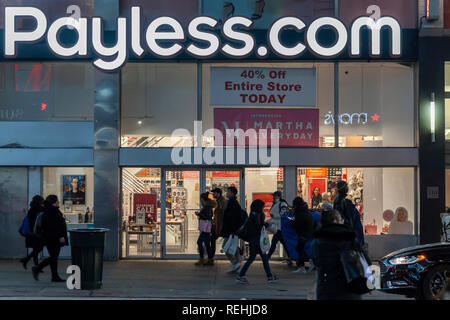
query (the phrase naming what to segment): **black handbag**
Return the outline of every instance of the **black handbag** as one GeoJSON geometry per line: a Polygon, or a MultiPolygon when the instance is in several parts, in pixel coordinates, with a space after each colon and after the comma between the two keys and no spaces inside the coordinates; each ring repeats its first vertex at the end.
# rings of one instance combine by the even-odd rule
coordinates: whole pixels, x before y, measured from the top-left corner
{"type": "Polygon", "coordinates": [[[369,265],[366,258],[364,253],[361,250],[353,248],[343,248],[340,253],[340,260],[345,274],[347,285],[348,290],[353,293],[358,294],[365,294],[371,291],[367,285],[368,281],[366,275],[366,271],[369,265]]]}

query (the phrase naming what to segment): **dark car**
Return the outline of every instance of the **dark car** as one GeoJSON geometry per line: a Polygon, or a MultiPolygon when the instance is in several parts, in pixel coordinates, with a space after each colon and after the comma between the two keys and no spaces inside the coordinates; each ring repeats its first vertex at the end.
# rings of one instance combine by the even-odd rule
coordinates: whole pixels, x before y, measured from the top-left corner
{"type": "Polygon", "coordinates": [[[381,290],[388,293],[402,294],[412,298],[430,300],[450,299],[449,289],[450,281],[450,243],[436,243],[434,244],[424,245],[406,248],[389,254],[379,261],[381,277],[381,290]]]}

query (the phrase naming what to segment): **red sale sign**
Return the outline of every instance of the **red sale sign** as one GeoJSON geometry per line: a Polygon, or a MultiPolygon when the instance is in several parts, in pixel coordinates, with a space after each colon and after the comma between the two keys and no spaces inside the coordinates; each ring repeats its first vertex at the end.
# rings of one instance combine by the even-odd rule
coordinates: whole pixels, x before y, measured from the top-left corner
{"type": "MultiPolygon", "coordinates": [[[[248,138],[245,139],[245,146],[252,145],[270,145],[270,138],[272,134],[272,130],[277,129],[279,138],[279,146],[284,147],[297,147],[302,146],[315,147],[319,147],[319,109],[270,109],[248,108],[214,108],[214,128],[219,130],[222,133],[222,137],[216,137],[215,144],[217,146],[227,144],[227,133],[230,137],[230,130],[242,129],[244,133],[248,138]],[[256,135],[252,134],[256,132],[256,135]]],[[[242,137],[238,135],[237,140],[242,137]]]]}
{"type": "Polygon", "coordinates": [[[136,218],[136,224],[147,224],[151,222],[156,222],[157,220],[156,212],[157,208],[157,199],[155,194],[134,194],[134,211],[136,218]]]}

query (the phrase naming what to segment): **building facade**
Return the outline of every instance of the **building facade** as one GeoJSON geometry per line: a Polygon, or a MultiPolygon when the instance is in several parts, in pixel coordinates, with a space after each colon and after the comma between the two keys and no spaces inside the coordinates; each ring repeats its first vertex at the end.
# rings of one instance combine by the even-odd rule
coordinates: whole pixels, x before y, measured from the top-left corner
{"type": "MultiPolygon", "coordinates": [[[[12,23],[4,13],[7,6],[26,6],[11,0],[1,8],[0,27],[4,41],[0,66],[0,240],[11,245],[0,248],[0,258],[16,258],[24,255],[23,242],[17,232],[32,196],[55,194],[61,199],[61,208],[71,228],[90,225],[108,228],[105,253],[106,259],[184,259],[196,256],[197,220],[195,213],[200,207],[200,194],[217,187],[237,186],[240,203],[248,209],[252,200],[262,198],[270,209],[271,194],[278,189],[289,202],[300,195],[312,205],[313,191],[318,188],[320,193],[331,192],[340,178],[348,181],[352,200],[360,211],[371,256],[377,258],[396,249],[412,245],[439,241],[439,215],[445,208],[445,138],[446,66],[444,25],[426,18],[425,2],[372,0],[308,1],[165,1],[58,1],[58,5],[42,0],[34,4],[46,17],[46,33],[32,44],[7,37],[4,29],[27,32],[38,28],[30,17],[17,17],[12,23]],[[250,141],[238,148],[222,147],[220,134],[231,128],[279,130],[279,148],[269,148],[269,154],[255,153],[250,141]],[[83,28],[75,24],[59,31],[52,24],[62,17],[70,17],[66,24],[86,17],[86,38],[81,36],[83,28]],[[102,17],[105,49],[95,42],[93,17],[102,17]],[[117,39],[126,39],[126,56],[121,64],[121,48],[117,39]],[[64,59],[65,49],[77,47],[79,51],[64,59]],[[430,117],[432,93],[435,100],[435,117],[430,117]],[[122,18],[128,31],[120,32],[122,18]],[[86,55],[82,54],[84,40],[87,46],[86,55]],[[195,21],[204,25],[194,28],[195,21]],[[58,41],[52,41],[51,30],[58,41]],[[397,220],[399,212],[407,213],[397,220]]],[[[70,251],[67,247],[62,255],[70,256],[70,251]]]]}

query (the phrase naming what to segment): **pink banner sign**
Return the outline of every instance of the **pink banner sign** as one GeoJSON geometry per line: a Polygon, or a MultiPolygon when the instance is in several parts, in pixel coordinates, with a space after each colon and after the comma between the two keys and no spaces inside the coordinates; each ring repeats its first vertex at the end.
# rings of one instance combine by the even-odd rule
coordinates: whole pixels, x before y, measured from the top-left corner
{"type": "MultiPolygon", "coordinates": [[[[245,146],[262,145],[271,145],[270,137],[275,135],[274,129],[278,129],[279,143],[280,147],[319,147],[319,109],[271,109],[249,108],[214,108],[214,128],[219,130],[223,135],[220,137],[215,136],[215,146],[230,145],[227,142],[227,131],[241,129],[249,137],[245,139],[245,146]]],[[[234,140],[236,145],[242,137],[242,132],[234,140]]]]}

